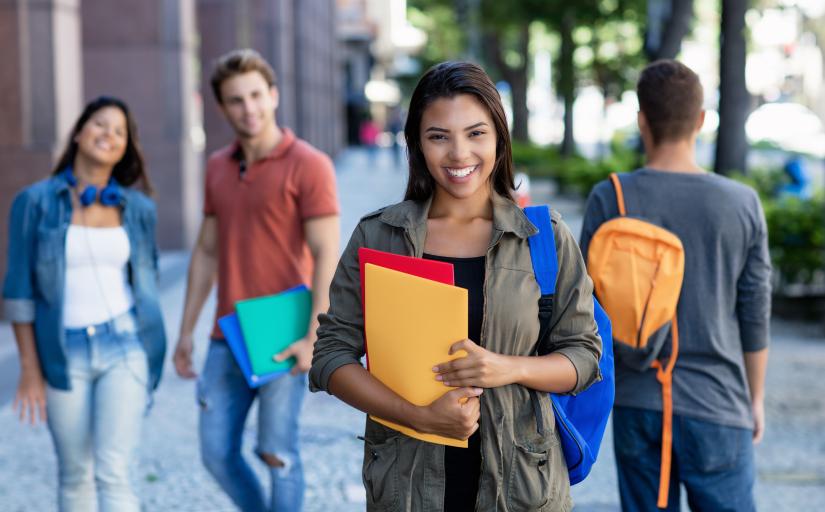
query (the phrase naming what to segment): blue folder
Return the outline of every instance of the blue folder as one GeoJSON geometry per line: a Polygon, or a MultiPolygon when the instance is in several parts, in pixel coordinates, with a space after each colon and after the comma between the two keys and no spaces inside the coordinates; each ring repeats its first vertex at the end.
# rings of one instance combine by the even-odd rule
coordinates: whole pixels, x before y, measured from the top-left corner
{"type": "MultiPolygon", "coordinates": [[[[254,373],[252,367],[242,329],[236,312],[234,312],[218,319],[218,324],[230,349],[234,356],[250,388],[257,388],[268,382],[273,380],[290,370],[281,370],[259,375],[254,373]]],[[[300,285],[283,292],[288,293],[307,289],[305,285],[300,285]]]]}

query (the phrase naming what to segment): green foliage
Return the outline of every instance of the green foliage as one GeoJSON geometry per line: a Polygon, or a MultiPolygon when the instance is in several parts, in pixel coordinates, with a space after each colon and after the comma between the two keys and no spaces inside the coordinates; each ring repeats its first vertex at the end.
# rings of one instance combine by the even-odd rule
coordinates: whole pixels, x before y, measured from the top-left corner
{"type": "Polygon", "coordinates": [[[564,159],[557,147],[539,147],[534,145],[513,143],[513,158],[517,170],[522,171],[535,178],[550,178],[554,180],[563,192],[577,194],[585,197],[597,183],[607,178],[611,172],[626,172],[638,167],[638,156],[634,151],[616,143],[611,145],[611,150],[609,154],[596,160],[590,160],[577,154],[564,159]]]}
{"type": "Polygon", "coordinates": [[[786,284],[810,284],[816,276],[817,272],[825,268],[825,195],[821,189],[810,199],[802,199],[795,197],[776,197],[780,187],[789,180],[782,170],[759,169],[750,172],[746,175],[738,173],[730,177],[753,187],[760,196],[767,222],[771,257],[775,272],[779,275],[779,293],[786,284]]]}
{"type": "Polygon", "coordinates": [[[767,201],[773,200],[776,196],[781,186],[789,182],[787,175],[780,170],[763,168],[761,169],[752,169],[746,174],[739,172],[735,172],[730,175],[731,178],[747,185],[757,191],[763,203],[767,201]]]}
{"type": "Polygon", "coordinates": [[[426,69],[437,63],[447,60],[454,60],[464,53],[467,43],[467,39],[457,22],[452,2],[435,0],[410,0],[407,13],[410,23],[427,34],[427,43],[418,58],[422,65],[422,69],[426,69]]]}
{"type": "Polygon", "coordinates": [[[811,284],[817,272],[825,268],[825,196],[821,191],[811,199],[807,200],[791,197],[763,201],[769,233],[769,242],[773,264],[781,277],[780,285],[792,283],[811,284]]]}

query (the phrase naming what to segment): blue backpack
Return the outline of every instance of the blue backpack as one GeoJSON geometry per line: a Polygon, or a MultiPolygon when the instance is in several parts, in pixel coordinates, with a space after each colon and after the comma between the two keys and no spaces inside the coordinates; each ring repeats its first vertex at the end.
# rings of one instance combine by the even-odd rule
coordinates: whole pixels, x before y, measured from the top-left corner
{"type": "MultiPolygon", "coordinates": [[[[597,458],[609,415],[613,406],[615,390],[612,338],[610,319],[594,296],[594,315],[603,346],[599,366],[602,379],[575,396],[550,394],[559,435],[569,474],[570,484],[575,485],[586,478],[597,458]]],[[[552,298],[555,291],[558,269],[556,248],[549,208],[545,205],[525,207],[524,211],[530,221],[538,228],[540,232],[528,238],[534,272],[541,291],[540,308],[540,339],[547,331],[552,310],[552,298]]]]}

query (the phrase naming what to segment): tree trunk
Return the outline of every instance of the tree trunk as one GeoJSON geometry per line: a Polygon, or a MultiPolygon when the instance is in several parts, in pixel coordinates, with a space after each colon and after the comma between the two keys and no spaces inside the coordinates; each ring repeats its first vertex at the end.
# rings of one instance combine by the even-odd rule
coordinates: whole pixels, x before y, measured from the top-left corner
{"type": "Polygon", "coordinates": [[[510,67],[505,61],[502,55],[501,41],[499,35],[494,32],[488,32],[483,39],[483,44],[486,60],[494,66],[501,77],[510,85],[512,97],[512,139],[524,142],[528,141],[528,129],[529,111],[527,105],[528,68],[529,58],[529,26],[526,22],[518,27],[518,53],[524,57],[521,65],[517,67],[510,67]]]}
{"type": "Polygon", "coordinates": [[[529,27],[526,22],[519,28],[518,51],[523,57],[522,64],[516,68],[509,68],[507,79],[511,86],[512,91],[513,109],[513,128],[512,133],[515,140],[527,142],[529,138],[528,133],[529,112],[527,104],[528,70],[529,57],[528,53],[529,49],[529,27]]]}
{"type": "Polygon", "coordinates": [[[745,81],[746,43],[744,35],[745,23],[745,14],[749,3],[745,0],[722,0],[722,12],[720,36],[720,74],[719,127],[717,137],[714,171],[721,174],[728,174],[734,171],[745,172],[748,147],[745,131],[745,123],[749,112],[750,98],[745,81]]]}
{"type": "Polygon", "coordinates": [[[575,43],[573,39],[573,31],[575,27],[575,21],[572,9],[568,8],[562,16],[560,27],[561,46],[558,70],[558,90],[564,101],[564,133],[561,150],[563,156],[572,156],[576,151],[574,135],[573,114],[573,108],[575,97],[575,70],[573,56],[575,49],[575,43]]]}
{"type": "Polygon", "coordinates": [[[689,33],[691,22],[693,18],[693,0],[648,0],[648,28],[646,32],[644,49],[649,62],[661,59],[675,59],[680,51],[683,38],[689,33]]]}

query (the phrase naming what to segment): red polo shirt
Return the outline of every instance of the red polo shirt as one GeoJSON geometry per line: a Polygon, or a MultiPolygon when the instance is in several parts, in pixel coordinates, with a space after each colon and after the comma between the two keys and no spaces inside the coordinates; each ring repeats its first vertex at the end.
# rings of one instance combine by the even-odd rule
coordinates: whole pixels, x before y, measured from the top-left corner
{"type": "MultiPolygon", "coordinates": [[[[328,156],[294,135],[289,129],[283,129],[283,137],[275,149],[263,159],[247,164],[244,174],[240,172],[242,153],[237,142],[212,154],[207,162],[204,214],[216,216],[218,227],[218,249],[219,257],[217,318],[233,312],[236,301],[276,293],[302,283],[310,287],[313,264],[304,235],[303,224],[307,219],[339,214],[333,163],[328,156]]],[[[222,339],[222,334],[216,322],[211,336],[222,339]]]]}

